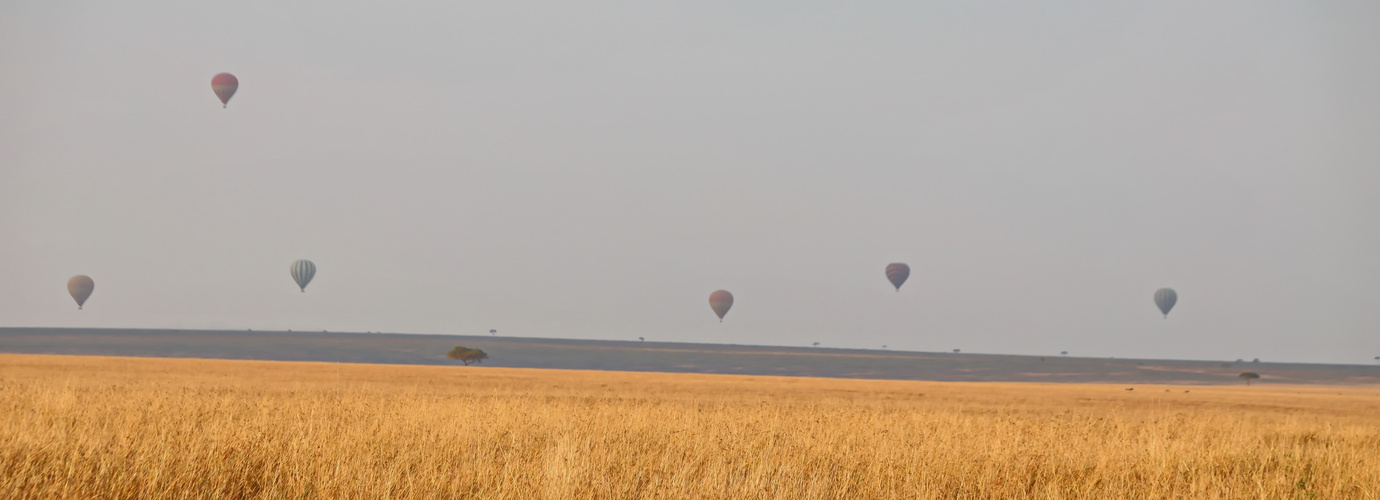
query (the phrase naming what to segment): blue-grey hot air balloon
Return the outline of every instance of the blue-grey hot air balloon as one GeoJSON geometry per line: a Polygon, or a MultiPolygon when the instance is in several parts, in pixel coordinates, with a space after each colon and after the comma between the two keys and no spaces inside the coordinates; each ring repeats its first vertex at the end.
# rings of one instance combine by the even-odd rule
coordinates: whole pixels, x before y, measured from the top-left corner
{"type": "Polygon", "coordinates": [[[316,268],[315,264],[308,260],[302,259],[293,263],[290,269],[291,275],[304,294],[305,288],[313,278],[316,272],[316,268]]]}
{"type": "Polygon", "coordinates": [[[1154,301],[1162,313],[1166,319],[1167,315],[1177,302],[1177,295],[1176,291],[1170,288],[1161,288],[1154,293],[1154,301]]]}

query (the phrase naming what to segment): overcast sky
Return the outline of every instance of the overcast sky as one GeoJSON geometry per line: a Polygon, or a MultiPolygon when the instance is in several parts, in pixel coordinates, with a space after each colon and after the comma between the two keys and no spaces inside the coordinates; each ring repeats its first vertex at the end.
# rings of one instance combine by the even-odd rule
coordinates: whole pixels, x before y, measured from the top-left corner
{"type": "Polygon", "coordinates": [[[280,329],[500,335],[870,348],[1096,356],[1369,363],[1380,350],[1380,2],[1110,2],[1080,2],[596,2],[143,2],[0,2],[0,326],[280,329]],[[67,295],[64,282],[75,273],[94,277],[97,289],[82,312],[67,295]],[[208,84],[222,70],[240,78],[240,89],[224,110],[208,84]],[[318,264],[316,280],[301,294],[287,272],[299,257],[318,264]],[[707,296],[722,287],[738,298],[723,324],[709,310],[707,296]],[[1151,300],[1158,287],[1177,288],[1181,300],[1166,321],[1151,300]],[[883,276],[888,262],[908,262],[913,276],[897,294],[883,276]]]}

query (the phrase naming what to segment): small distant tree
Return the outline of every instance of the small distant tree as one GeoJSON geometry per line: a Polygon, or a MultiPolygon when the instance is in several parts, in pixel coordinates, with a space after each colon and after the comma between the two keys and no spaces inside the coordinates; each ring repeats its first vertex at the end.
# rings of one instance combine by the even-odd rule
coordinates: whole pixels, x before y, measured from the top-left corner
{"type": "Polygon", "coordinates": [[[1063,356],[1067,356],[1068,355],[1068,351],[1061,351],[1061,355],[1063,356]]]}
{"type": "Polygon", "coordinates": [[[882,345],[882,349],[886,349],[889,347],[886,345],[882,345]]]}
{"type": "Polygon", "coordinates": [[[961,349],[953,349],[952,353],[960,353],[961,351],[961,349]]]}
{"type": "Polygon", "coordinates": [[[641,342],[645,342],[645,338],[643,337],[638,337],[639,341],[641,342]]]}
{"type": "Polygon", "coordinates": [[[811,344],[815,347],[819,347],[820,346],[820,342],[813,342],[813,344],[811,344]]]}
{"type": "Polygon", "coordinates": [[[497,331],[496,329],[492,329],[488,331],[491,335],[492,336],[496,335],[497,331]]]}
{"type": "Polygon", "coordinates": [[[1260,374],[1253,372],[1243,372],[1237,376],[1241,378],[1246,381],[1249,387],[1251,380],[1260,378],[1260,374]]]}
{"type": "Polygon", "coordinates": [[[1252,363],[1258,363],[1260,362],[1259,358],[1254,358],[1252,361],[1252,363]]]}
{"type": "Polygon", "coordinates": [[[478,363],[489,357],[485,352],[479,349],[468,348],[463,346],[457,346],[446,355],[449,359],[461,361],[466,367],[472,363],[478,363]]]}

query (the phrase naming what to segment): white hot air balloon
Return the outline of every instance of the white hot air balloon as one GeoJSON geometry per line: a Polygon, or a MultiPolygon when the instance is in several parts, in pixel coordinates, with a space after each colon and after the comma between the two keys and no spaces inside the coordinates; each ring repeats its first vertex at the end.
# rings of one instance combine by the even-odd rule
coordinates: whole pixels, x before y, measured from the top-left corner
{"type": "Polygon", "coordinates": [[[304,258],[293,263],[290,269],[291,276],[304,294],[305,288],[312,280],[316,272],[316,267],[314,263],[304,258]]]}
{"type": "Polygon", "coordinates": [[[81,310],[84,305],[84,302],[89,298],[94,289],[94,282],[90,277],[83,275],[78,275],[70,278],[67,284],[68,291],[71,296],[76,302],[81,310]]]}

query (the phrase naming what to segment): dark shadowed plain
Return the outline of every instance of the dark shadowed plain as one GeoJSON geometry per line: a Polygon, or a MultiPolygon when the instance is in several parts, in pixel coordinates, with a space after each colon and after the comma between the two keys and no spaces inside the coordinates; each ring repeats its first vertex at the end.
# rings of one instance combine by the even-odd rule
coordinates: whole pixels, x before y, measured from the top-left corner
{"type": "Polygon", "coordinates": [[[1192,361],[1031,356],[688,343],[640,342],[474,336],[322,332],[278,332],[0,328],[0,353],[329,362],[461,366],[463,362],[446,355],[458,347],[483,350],[488,356],[481,365],[494,367],[793,376],[896,380],[1224,385],[1240,384],[1243,369],[1260,374],[1260,384],[1380,385],[1380,367],[1360,365],[1276,363],[1239,361],[1192,361]]]}

